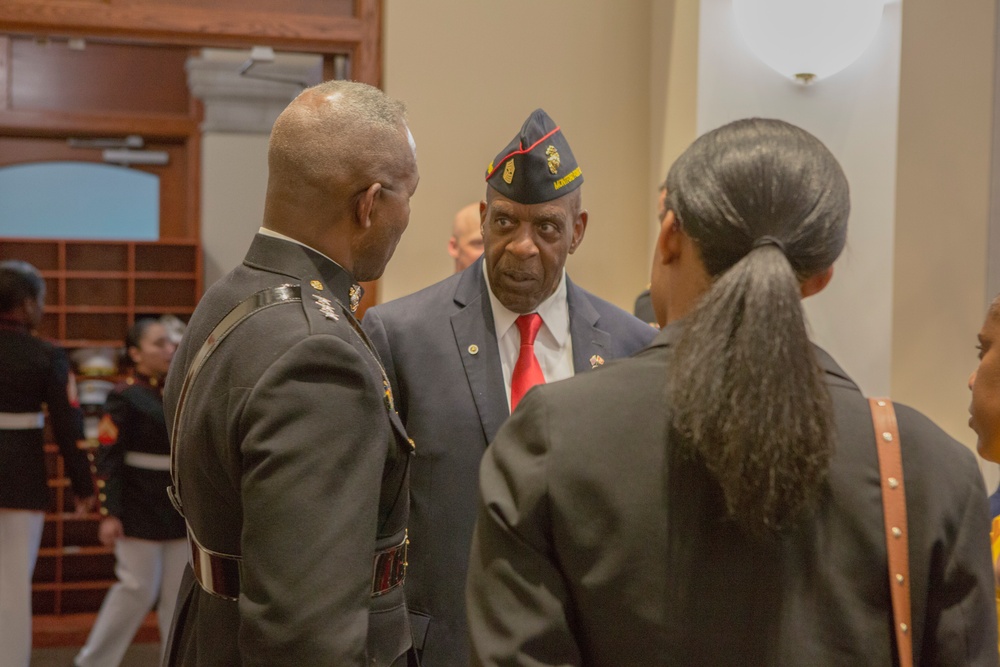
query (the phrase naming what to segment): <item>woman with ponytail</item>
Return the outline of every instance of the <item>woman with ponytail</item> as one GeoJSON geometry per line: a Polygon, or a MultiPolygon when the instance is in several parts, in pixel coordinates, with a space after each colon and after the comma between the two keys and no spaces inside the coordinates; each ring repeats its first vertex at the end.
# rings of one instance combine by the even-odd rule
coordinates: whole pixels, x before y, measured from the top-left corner
{"type": "MultiPolygon", "coordinates": [[[[751,119],[733,122],[697,139],[671,168],[652,278],[652,301],[663,329],[651,346],[631,359],[608,364],[599,372],[531,390],[486,452],[481,468],[481,497],[467,591],[474,665],[891,665],[896,658],[875,436],[867,401],[851,378],[808,337],[800,301],[824,289],[846,241],[849,198],[846,176],[829,150],[811,134],[780,120],[751,119]]],[[[917,665],[997,665],[998,661],[985,492],[973,455],[918,412],[897,405],[906,485],[913,645],[917,665]]]]}

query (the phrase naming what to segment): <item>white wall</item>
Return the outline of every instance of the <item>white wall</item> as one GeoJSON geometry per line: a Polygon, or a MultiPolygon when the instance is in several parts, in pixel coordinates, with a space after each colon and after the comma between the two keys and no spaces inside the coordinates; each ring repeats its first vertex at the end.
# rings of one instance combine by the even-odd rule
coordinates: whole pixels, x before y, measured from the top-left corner
{"type": "Polygon", "coordinates": [[[975,336],[981,326],[987,301],[987,256],[990,210],[991,133],[995,132],[994,107],[997,6],[996,0],[964,0],[960,4],[906,0],[903,5],[903,32],[899,124],[893,309],[892,386],[894,398],[919,408],[953,436],[972,447],[976,437],[967,425],[970,394],[966,382],[976,363],[975,336]]]}
{"type": "Polygon", "coordinates": [[[262,134],[240,134],[204,133],[202,140],[202,185],[201,218],[204,265],[204,283],[206,288],[241,263],[254,234],[261,225],[267,178],[266,154],[268,137],[262,134]]]}
{"type": "Polygon", "coordinates": [[[411,128],[416,140],[421,181],[412,205],[410,224],[381,282],[380,300],[394,299],[448,276],[454,267],[445,250],[454,214],[462,205],[485,197],[484,172],[491,159],[515,136],[526,117],[537,107],[543,107],[563,129],[584,174],[583,201],[591,216],[583,246],[566,264],[573,281],[630,310],[636,294],[647,285],[649,273],[649,224],[655,192],[650,189],[649,90],[650,48],[650,2],[507,0],[503,2],[455,2],[451,0],[389,0],[385,1],[384,89],[407,104],[411,128]]]}
{"type": "Polygon", "coordinates": [[[823,293],[806,301],[806,311],[815,340],[828,350],[868,394],[884,394],[889,392],[892,321],[892,275],[900,37],[900,4],[888,4],[874,43],[850,68],[805,88],[786,79],[752,56],[737,29],[730,0],[702,0],[699,31],[698,96],[698,134],[736,119],[754,116],[780,118],[804,128],[822,140],[839,159],[850,181],[852,206],[847,249],[836,265],[834,279],[823,293]]]}

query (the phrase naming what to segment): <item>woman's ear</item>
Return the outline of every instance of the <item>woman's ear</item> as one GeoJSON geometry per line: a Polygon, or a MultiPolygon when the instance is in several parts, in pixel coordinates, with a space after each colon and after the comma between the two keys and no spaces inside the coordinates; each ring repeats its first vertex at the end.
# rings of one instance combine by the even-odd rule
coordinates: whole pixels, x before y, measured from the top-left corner
{"type": "Polygon", "coordinates": [[[679,257],[682,245],[680,236],[681,232],[677,223],[675,213],[671,210],[667,210],[661,223],[661,229],[657,240],[656,253],[653,260],[665,265],[672,263],[679,257]]]}
{"type": "Polygon", "coordinates": [[[375,198],[382,188],[382,184],[375,182],[364,191],[358,201],[356,210],[357,222],[363,228],[368,228],[371,224],[370,217],[374,206],[375,198]]]}
{"type": "Polygon", "coordinates": [[[816,294],[823,290],[829,283],[832,278],[834,269],[832,265],[827,269],[808,278],[800,284],[800,292],[803,299],[816,294]]]}

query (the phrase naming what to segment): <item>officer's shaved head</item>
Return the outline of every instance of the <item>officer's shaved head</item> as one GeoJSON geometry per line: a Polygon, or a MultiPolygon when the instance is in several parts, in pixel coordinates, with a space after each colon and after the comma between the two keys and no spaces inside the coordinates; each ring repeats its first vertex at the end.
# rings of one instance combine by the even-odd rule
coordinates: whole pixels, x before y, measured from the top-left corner
{"type": "MultiPolygon", "coordinates": [[[[411,142],[405,123],[405,109],[402,103],[390,98],[377,88],[361,83],[345,81],[329,81],[305,90],[283,111],[273,126],[268,149],[268,205],[275,205],[292,196],[303,205],[318,205],[333,217],[350,205],[353,195],[373,183],[389,179],[398,168],[400,146],[411,142]]],[[[286,221],[265,215],[265,220],[284,227],[286,221]]]]}
{"type": "Polygon", "coordinates": [[[272,129],[268,153],[269,174],[263,225],[299,241],[327,255],[355,274],[360,281],[379,277],[409,219],[408,202],[418,179],[415,145],[406,123],[404,106],[370,85],[345,81],[330,81],[305,90],[280,114],[272,129]]]}

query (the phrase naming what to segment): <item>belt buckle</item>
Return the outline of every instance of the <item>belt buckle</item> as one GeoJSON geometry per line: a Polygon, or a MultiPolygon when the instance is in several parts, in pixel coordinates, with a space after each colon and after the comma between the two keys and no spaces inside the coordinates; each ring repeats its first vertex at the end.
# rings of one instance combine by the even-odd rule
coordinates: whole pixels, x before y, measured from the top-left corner
{"type": "Polygon", "coordinates": [[[408,563],[407,558],[409,541],[408,536],[408,531],[404,531],[404,540],[397,545],[384,550],[375,554],[373,566],[372,589],[371,597],[378,597],[403,584],[408,563]]]}

